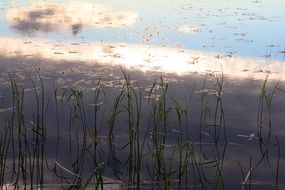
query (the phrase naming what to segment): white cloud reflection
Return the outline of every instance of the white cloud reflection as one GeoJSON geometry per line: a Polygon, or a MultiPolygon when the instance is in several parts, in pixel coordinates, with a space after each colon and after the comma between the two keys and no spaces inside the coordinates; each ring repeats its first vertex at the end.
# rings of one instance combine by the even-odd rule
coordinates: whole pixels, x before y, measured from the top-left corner
{"type": "Polygon", "coordinates": [[[138,16],[137,12],[131,11],[116,11],[112,9],[102,5],[97,4],[93,4],[86,2],[73,1],[64,4],[54,3],[40,3],[32,4],[31,6],[22,8],[14,8],[7,11],[6,18],[12,26],[22,32],[37,32],[35,31],[51,32],[58,31],[64,27],[70,30],[71,29],[74,34],[78,33],[83,27],[110,28],[116,28],[129,27],[134,25],[138,16]]]}
{"type": "Polygon", "coordinates": [[[282,62],[274,61],[267,63],[265,59],[258,59],[238,57],[227,55],[224,56],[213,53],[209,53],[178,48],[169,48],[156,46],[146,45],[120,44],[114,44],[101,42],[91,43],[76,43],[58,42],[46,40],[37,40],[29,38],[12,38],[0,37],[0,55],[7,57],[21,56],[24,60],[31,58],[49,60],[57,62],[62,60],[75,62],[79,61],[88,64],[99,64],[108,66],[119,65],[131,69],[137,69],[143,71],[153,71],[169,73],[175,73],[180,75],[192,73],[211,73],[222,72],[228,76],[240,79],[248,78],[255,79],[259,79],[263,80],[268,73],[270,73],[270,79],[280,80],[285,73],[285,64],[282,62]]]}
{"type": "Polygon", "coordinates": [[[194,27],[188,26],[182,26],[177,29],[178,32],[183,34],[192,33],[199,32],[199,29],[194,27]]]}

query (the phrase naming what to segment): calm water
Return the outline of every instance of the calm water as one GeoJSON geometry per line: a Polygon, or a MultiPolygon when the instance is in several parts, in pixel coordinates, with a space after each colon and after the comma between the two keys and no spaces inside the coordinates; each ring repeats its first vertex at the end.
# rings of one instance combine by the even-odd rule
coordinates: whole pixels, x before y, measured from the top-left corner
{"type": "MultiPolygon", "coordinates": [[[[219,54],[231,52],[235,52],[237,55],[257,58],[266,54],[272,54],[272,60],[282,60],[284,55],[279,52],[284,50],[284,27],[285,19],[283,14],[285,3],[279,0],[267,1],[215,1],[156,1],[155,3],[148,1],[86,1],[79,3],[79,13],[72,12],[75,21],[68,23],[48,23],[51,22],[57,22],[50,17],[46,24],[51,26],[45,26],[37,23],[37,15],[33,18],[28,18],[24,19],[19,22],[11,22],[11,15],[7,20],[7,13],[12,8],[18,9],[30,6],[34,3],[40,1],[7,1],[3,0],[0,5],[1,11],[1,29],[0,33],[2,37],[34,37],[38,39],[46,38],[50,40],[77,41],[83,41],[94,42],[102,40],[113,43],[127,43],[136,44],[163,45],[173,47],[178,46],[187,49],[218,53],[219,54]],[[115,27],[103,27],[92,25],[92,15],[83,14],[84,8],[95,4],[99,4],[105,7],[113,8],[113,10],[128,11],[135,15],[131,25],[119,28],[115,27]],[[71,24],[80,24],[80,18],[91,22],[84,26],[76,32],[71,31],[71,24]]],[[[43,1],[47,3],[41,5],[41,10],[47,9],[45,5],[49,3],[57,3],[58,6],[62,6],[62,3],[69,5],[75,3],[71,1],[43,1]]],[[[73,5],[68,11],[76,11],[73,5]]],[[[62,13],[56,12],[57,16],[62,13]]],[[[12,16],[20,16],[16,14],[12,16]]]]}
{"type": "MultiPolygon", "coordinates": [[[[126,69],[130,75],[132,84],[138,84],[142,91],[142,109],[139,140],[147,136],[148,148],[143,151],[152,152],[154,137],[151,129],[153,116],[151,112],[153,105],[147,97],[154,81],[159,81],[161,76],[169,84],[166,107],[173,108],[179,104],[183,106],[193,93],[188,116],[181,121],[182,141],[187,142],[191,141],[195,149],[199,169],[187,168],[189,179],[185,177],[183,184],[178,185],[176,173],[169,175],[174,189],[185,189],[191,185],[197,189],[210,189],[217,188],[215,178],[221,169],[222,183],[221,188],[230,189],[250,188],[242,184],[243,180],[251,184],[252,189],[275,189],[277,180],[279,189],[285,189],[284,115],[285,111],[284,102],[285,46],[285,2],[280,0],[236,1],[232,0],[176,1],[167,0],[147,1],[120,0],[104,1],[59,1],[55,0],[41,1],[11,1],[1,0],[0,5],[0,40],[1,122],[2,126],[8,125],[13,111],[11,84],[11,77],[17,82],[19,89],[24,89],[23,107],[28,134],[33,131],[37,108],[35,92],[31,81],[35,81],[38,93],[42,92],[39,86],[38,73],[42,77],[45,90],[45,103],[49,105],[44,113],[44,124],[47,129],[47,136],[45,148],[45,158],[50,167],[57,166],[57,172],[49,168],[45,170],[44,183],[53,185],[76,183],[79,175],[88,176],[94,171],[93,157],[89,155],[80,161],[85,164],[79,173],[76,169],[81,151],[86,138],[88,143],[95,141],[90,137],[82,136],[81,117],[71,117],[82,112],[76,110],[76,97],[68,98],[71,92],[65,90],[70,88],[83,90],[86,125],[90,126],[94,125],[94,91],[99,79],[106,96],[98,101],[103,103],[96,121],[99,128],[100,147],[98,160],[105,163],[104,176],[120,186],[127,189],[127,180],[128,168],[124,163],[128,163],[129,152],[124,148],[128,140],[128,118],[126,114],[118,116],[114,130],[116,157],[123,162],[118,164],[122,175],[118,180],[114,174],[114,166],[110,160],[110,146],[108,139],[111,115],[115,99],[121,92],[124,82],[122,69],[126,69]],[[60,109],[56,111],[54,95],[56,88],[60,109]],[[223,87],[222,94],[218,95],[217,78],[223,87]],[[262,92],[262,86],[267,76],[266,88],[262,92]],[[205,176],[201,187],[198,177],[205,176]],[[216,166],[223,162],[221,168],[216,166]],[[75,102],[66,101],[70,99],[75,102]]],[[[174,108],[166,121],[168,127],[165,154],[166,160],[173,160],[173,171],[176,171],[179,158],[175,145],[179,140],[179,122],[174,108]]],[[[150,181],[157,177],[149,168],[157,167],[152,157],[147,155],[142,163],[141,178],[146,188],[151,188],[150,181]]],[[[21,152],[19,146],[12,150],[11,145],[8,152],[5,184],[16,182],[12,167],[14,152],[21,152]]],[[[33,147],[33,135],[27,135],[28,143],[27,147],[33,147]]],[[[21,140],[14,130],[15,145],[21,140]]],[[[154,102],[159,102],[162,92],[158,92],[159,97],[153,97],[154,102]]],[[[120,110],[126,110],[122,102],[120,110]]],[[[158,177],[156,181],[158,185],[162,179],[158,177]]]]}

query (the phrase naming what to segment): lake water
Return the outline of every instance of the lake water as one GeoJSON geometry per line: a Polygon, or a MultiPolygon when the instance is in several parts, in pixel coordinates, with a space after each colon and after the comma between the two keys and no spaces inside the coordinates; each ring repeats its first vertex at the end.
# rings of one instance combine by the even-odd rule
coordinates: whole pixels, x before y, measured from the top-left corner
{"type": "Polygon", "coordinates": [[[136,1],[132,0],[70,1],[45,0],[11,1],[1,0],[0,5],[0,85],[1,99],[0,109],[1,125],[0,155],[7,155],[0,157],[0,185],[16,184],[21,188],[39,185],[45,189],[64,188],[94,188],[103,175],[105,187],[117,188],[182,189],[285,189],[284,119],[285,109],[285,64],[285,2],[280,0],[255,0],[251,1],[215,0],[178,0],[136,1]]]}

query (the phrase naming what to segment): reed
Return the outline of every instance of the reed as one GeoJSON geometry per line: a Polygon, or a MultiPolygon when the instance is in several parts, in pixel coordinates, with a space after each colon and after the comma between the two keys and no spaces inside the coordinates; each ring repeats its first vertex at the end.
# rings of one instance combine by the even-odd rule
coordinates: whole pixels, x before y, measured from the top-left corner
{"type": "MultiPolygon", "coordinates": [[[[51,175],[56,183],[76,189],[85,189],[91,187],[97,189],[104,189],[110,184],[133,189],[151,188],[160,189],[226,189],[227,183],[224,169],[227,158],[229,142],[229,129],[227,119],[227,111],[224,106],[224,75],[207,75],[199,86],[196,81],[186,97],[179,97],[170,94],[173,90],[171,85],[162,75],[158,80],[153,82],[147,90],[140,86],[139,82],[133,80],[128,72],[122,69],[121,87],[117,90],[111,90],[112,96],[108,96],[110,92],[102,84],[103,77],[99,77],[91,93],[74,87],[70,88],[54,88],[50,95],[45,86],[45,82],[38,72],[36,80],[30,79],[31,91],[26,91],[27,87],[19,86],[14,78],[10,77],[11,87],[3,93],[0,109],[10,108],[9,111],[0,112],[1,119],[0,154],[0,185],[2,189],[8,184],[12,184],[15,189],[36,188],[44,189],[51,175]],[[106,175],[118,179],[111,182],[107,180],[106,175]],[[29,99],[33,99],[33,105],[27,108],[30,103],[29,99]],[[50,138],[56,140],[50,145],[50,138]],[[52,160],[50,152],[55,154],[52,160]],[[197,107],[199,111],[197,116],[197,107]]],[[[257,159],[250,154],[247,163],[238,160],[236,167],[241,173],[241,189],[253,189],[253,181],[259,168],[265,166],[269,168],[273,177],[272,185],[277,190],[280,186],[281,144],[274,132],[273,124],[271,120],[274,98],[278,92],[284,93],[277,83],[271,90],[268,85],[268,78],[266,78],[261,88],[257,108],[257,140],[261,153],[257,159]]]]}

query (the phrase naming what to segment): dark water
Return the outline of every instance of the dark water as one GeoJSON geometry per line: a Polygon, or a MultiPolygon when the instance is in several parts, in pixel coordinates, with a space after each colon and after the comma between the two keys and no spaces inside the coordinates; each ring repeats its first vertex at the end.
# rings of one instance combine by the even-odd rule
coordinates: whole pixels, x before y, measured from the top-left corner
{"type": "Polygon", "coordinates": [[[8,129],[13,129],[7,154],[4,184],[17,183],[21,186],[40,183],[45,184],[45,188],[67,188],[81,180],[85,183],[100,164],[104,165],[103,175],[106,183],[119,184],[119,188],[136,187],[135,181],[128,183],[130,172],[136,175],[136,164],[130,168],[131,159],[137,157],[130,154],[130,125],[130,119],[128,115],[128,101],[126,94],[120,103],[113,127],[113,135],[110,131],[115,100],[125,88],[126,82],[123,73],[125,69],[130,76],[132,86],[137,96],[141,91],[141,112],[139,122],[139,135],[133,138],[142,146],[145,141],[140,171],[141,187],[150,188],[166,188],[164,174],[158,172],[158,167],[167,173],[169,185],[174,189],[184,189],[192,187],[198,189],[249,189],[283,189],[285,184],[284,141],[284,77],[284,30],[283,1],[202,1],[175,1],[138,2],[130,1],[67,2],[51,1],[47,2],[1,1],[1,21],[0,25],[1,43],[0,61],[1,101],[1,131],[2,139],[7,135],[8,129]],[[186,145],[181,149],[184,160],[188,150],[188,164],[179,183],[179,144],[186,145]],[[13,99],[24,102],[17,107],[23,107],[22,116],[13,101],[11,82],[14,78],[21,99],[13,99]],[[39,133],[34,126],[41,126],[42,121],[47,136],[43,143],[34,141],[39,133]],[[99,80],[99,86],[104,90],[95,104],[100,109],[96,118],[94,114],[94,95],[99,80]],[[163,164],[159,167],[155,160],[158,147],[163,149],[163,164]],[[153,112],[156,106],[162,106],[163,101],[167,117],[159,111],[153,112]],[[180,121],[177,110],[187,107],[187,117],[183,111],[180,121]],[[43,157],[43,170],[29,168],[33,165],[39,166],[43,157]],[[19,136],[19,126],[24,126],[27,132],[19,136]],[[34,170],[34,182],[22,176],[30,176],[34,170]],[[165,134],[165,142],[157,141],[161,134],[165,134]],[[168,88],[164,99],[162,88],[167,84],[168,88]],[[39,171],[43,171],[43,182],[38,179],[39,171]],[[26,163],[28,158],[34,158],[34,164],[26,163]],[[157,89],[156,93],[150,95],[150,89],[157,89]],[[38,150],[44,150],[42,156],[36,154],[38,150]],[[44,92],[41,88],[40,77],[43,81],[44,92]],[[25,145],[23,149],[19,147],[20,142],[25,145]],[[80,94],[75,94],[83,91],[82,102],[80,94]],[[68,184],[62,187],[55,184],[68,184]],[[156,88],[152,88],[156,80],[156,88]],[[245,180],[248,184],[242,185],[245,180]]]}

